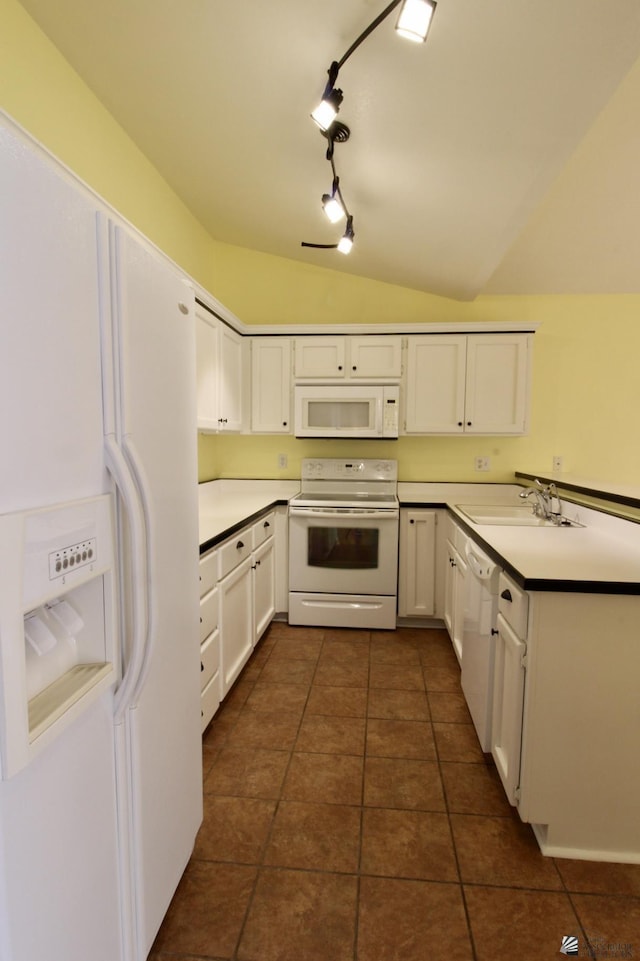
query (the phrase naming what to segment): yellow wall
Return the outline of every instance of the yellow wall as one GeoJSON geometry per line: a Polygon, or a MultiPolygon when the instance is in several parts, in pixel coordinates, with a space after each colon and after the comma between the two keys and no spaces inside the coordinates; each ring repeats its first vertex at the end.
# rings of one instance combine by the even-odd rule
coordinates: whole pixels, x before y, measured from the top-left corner
{"type": "Polygon", "coordinates": [[[214,241],[15,0],[0,0],[0,103],[4,109],[247,324],[514,321],[535,321],[542,324],[534,339],[534,373],[531,435],[524,438],[413,438],[391,443],[361,442],[356,449],[349,443],[262,437],[199,437],[200,479],[222,476],[298,477],[301,456],[354,454],[398,456],[402,479],[507,480],[514,468],[549,470],[553,454],[564,456],[564,470],[606,480],[640,484],[640,446],[635,422],[640,406],[640,391],[636,357],[640,356],[640,296],[578,297],[478,297],[474,303],[459,302],[242,249],[214,241]],[[492,471],[475,474],[472,461],[477,454],[491,456],[492,471]],[[278,470],[277,453],[286,453],[290,461],[286,471],[278,470]]]}

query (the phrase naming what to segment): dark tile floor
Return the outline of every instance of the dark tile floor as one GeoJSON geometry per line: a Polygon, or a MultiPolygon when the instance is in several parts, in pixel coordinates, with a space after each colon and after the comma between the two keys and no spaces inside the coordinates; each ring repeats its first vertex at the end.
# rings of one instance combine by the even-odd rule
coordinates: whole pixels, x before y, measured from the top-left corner
{"type": "Polygon", "coordinates": [[[508,805],[491,759],[481,752],[460,688],[460,671],[445,631],[400,629],[393,632],[295,628],[273,623],[204,736],[204,820],[194,852],[150,955],[154,961],[211,959],[241,961],[528,961],[559,958],[563,937],[577,937],[579,958],[640,957],[640,867],[544,858],[530,830],[508,805]]]}

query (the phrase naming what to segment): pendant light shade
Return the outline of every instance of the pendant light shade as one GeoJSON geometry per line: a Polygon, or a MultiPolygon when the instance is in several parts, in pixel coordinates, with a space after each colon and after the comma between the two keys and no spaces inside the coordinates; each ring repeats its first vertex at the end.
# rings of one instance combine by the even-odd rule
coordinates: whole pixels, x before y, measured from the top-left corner
{"type": "Polygon", "coordinates": [[[395,28],[398,33],[405,38],[417,42],[425,42],[436,4],[433,0],[404,0],[402,8],[395,28]]]}

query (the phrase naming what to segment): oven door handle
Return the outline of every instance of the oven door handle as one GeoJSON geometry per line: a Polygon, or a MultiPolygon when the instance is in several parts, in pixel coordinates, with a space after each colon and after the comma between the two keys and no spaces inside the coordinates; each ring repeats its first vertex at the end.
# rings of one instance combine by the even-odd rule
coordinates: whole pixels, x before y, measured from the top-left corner
{"type": "Polygon", "coordinates": [[[333,517],[339,518],[343,517],[369,519],[396,520],[398,517],[398,511],[391,509],[386,510],[374,508],[369,509],[353,508],[334,508],[312,507],[293,507],[289,506],[289,516],[298,517],[309,517],[315,515],[321,515],[328,518],[333,517]]]}

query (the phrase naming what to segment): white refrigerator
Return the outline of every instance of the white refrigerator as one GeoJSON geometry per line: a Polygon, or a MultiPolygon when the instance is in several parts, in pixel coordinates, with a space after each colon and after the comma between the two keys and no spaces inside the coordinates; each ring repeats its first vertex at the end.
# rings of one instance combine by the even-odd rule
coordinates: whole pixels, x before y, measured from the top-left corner
{"type": "Polygon", "coordinates": [[[192,851],[202,817],[194,292],[175,267],[5,116],[0,114],[0,739],[0,961],[144,961],[192,851]]]}

